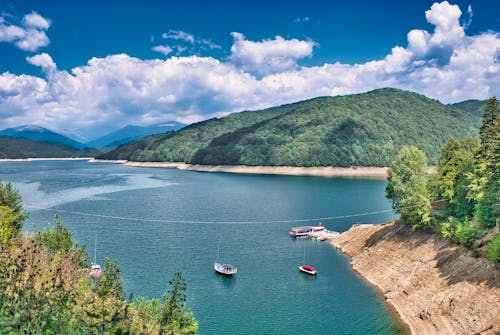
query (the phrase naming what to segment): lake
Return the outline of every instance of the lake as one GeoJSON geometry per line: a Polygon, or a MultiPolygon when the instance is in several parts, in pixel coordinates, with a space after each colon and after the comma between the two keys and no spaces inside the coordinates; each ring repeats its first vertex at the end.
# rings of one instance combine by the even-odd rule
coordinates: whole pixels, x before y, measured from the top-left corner
{"type": "Polygon", "coordinates": [[[30,216],[25,225],[25,230],[33,230],[33,223],[41,230],[57,214],[71,230],[75,239],[94,255],[94,238],[97,234],[97,261],[102,264],[105,257],[119,261],[126,291],[137,296],[160,297],[168,288],[168,282],[174,272],[181,271],[187,282],[188,305],[198,321],[200,334],[403,334],[402,329],[378,293],[353,272],[347,258],[325,242],[290,238],[287,231],[294,226],[320,223],[295,220],[345,216],[362,213],[386,211],[376,214],[322,220],[327,229],[343,232],[353,224],[383,222],[395,218],[384,195],[385,181],[379,180],[206,173],[168,169],[140,168],[108,163],[92,163],[85,161],[0,162],[0,178],[3,182],[10,181],[21,193],[30,216]],[[220,258],[238,266],[238,274],[232,278],[218,275],[212,270],[220,239],[220,258]],[[307,263],[315,266],[319,273],[315,278],[298,271],[305,256],[307,263]]]}

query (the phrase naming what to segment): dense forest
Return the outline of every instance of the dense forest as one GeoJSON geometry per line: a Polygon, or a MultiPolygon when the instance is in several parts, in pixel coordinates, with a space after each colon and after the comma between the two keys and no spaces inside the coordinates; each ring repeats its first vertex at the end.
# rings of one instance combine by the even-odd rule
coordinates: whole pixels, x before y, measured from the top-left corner
{"type": "Polygon", "coordinates": [[[0,136],[0,159],[11,158],[15,159],[26,158],[52,158],[75,157],[93,157],[100,153],[99,151],[89,148],[79,149],[74,147],[51,143],[34,141],[29,139],[4,136],[0,136]]]}
{"type": "Polygon", "coordinates": [[[477,255],[484,254],[494,262],[500,262],[500,239],[499,228],[500,206],[500,110],[497,99],[491,98],[486,104],[482,118],[482,124],[479,130],[479,138],[468,138],[461,141],[452,138],[440,149],[436,175],[427,175],[427,159],[425,153],[413,146],[404,147],[390,166],[386,194],[391,201],[395,210],[401,214],[401,219],[415,229],[431,231],[473,250],[477,255]]]}
{"type": "Polygon", "coordinates": [[[169,283],[170,288],[161,299],[134,298],[126,299],[119,267],[117,263],[106,259],[101,277],[94,278],[89,276],[89,255],[72,238],[71,233],[56,216],[55,223],[44,230],[31,233],[22,232],[23,223],[27,215],[23,209],[21,197],[9,184],[0,183],[0,332],[4,335],[31,334],[42,334],[79,335],[84,334],[131,335],[156,334],[161,335],[194,334],[197,330],[197,323],[190,311],[186,307],[186,283],[180,273],[175,273],[169,283]]]}
{"type": "Polygon", "coordinates": [[[335,97],[325,97],[259,111],[234,113],[219,119],[211,119],[163,136],[150,137],[118,148],[99,157],[105,159],[125,159],[135,161],[176,161],[190,163],[214,165],[240,165],[301,166],[387,166],[404,145],[415,145],[426,153],[431,163],[437,163],[439,147],[450,137],[461,139],[476,135],[481,119],[475,111],[485,102],[477,101],[464,102],[461,106],[446,105],[418,94],[396,89],[380,89],[366,93],[335,97]]]}

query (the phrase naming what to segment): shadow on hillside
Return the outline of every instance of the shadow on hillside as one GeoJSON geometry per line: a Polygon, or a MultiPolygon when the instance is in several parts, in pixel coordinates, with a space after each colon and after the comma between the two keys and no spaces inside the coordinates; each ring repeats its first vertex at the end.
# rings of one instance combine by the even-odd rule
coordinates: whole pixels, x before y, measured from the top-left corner
{"type": "Polygon", "coordinates": [[[497,266],[496,266],[488,260],[482,257],[476,258],[472,256],[472,252],[461,246],[453,245],[446,240],[439,249],[435,259],[437,262],[436,266],[447,281],[451,285],[465,281],[484,284],[491,288],[500,288],[500,272],[497,266]]]}
{"type": "Polygon", "coordinates": [[[403,243],[407,249],[411,249],[416,248],[428,242],[428,240],[433,237],[431,234],[423,232],[418,232],[412,231],[411,227],[402,223],[398,219],[385,224],[386,226],[373,234],[367,239],[365,243],[365,247],[372,247],[376,245],[381,241],[391,239],[395,242],[399,242],[403,243]]]}

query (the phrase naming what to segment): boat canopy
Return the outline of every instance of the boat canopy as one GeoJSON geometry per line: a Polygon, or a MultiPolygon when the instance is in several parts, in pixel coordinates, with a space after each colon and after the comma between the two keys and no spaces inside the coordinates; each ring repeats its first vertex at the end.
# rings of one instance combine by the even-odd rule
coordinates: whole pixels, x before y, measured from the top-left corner
{"type": "Polygon", "coordinates": [[[303,265],[302,268],[309,271],[313,271],[316,269],[312,266],[308,265],[303,265]]]}

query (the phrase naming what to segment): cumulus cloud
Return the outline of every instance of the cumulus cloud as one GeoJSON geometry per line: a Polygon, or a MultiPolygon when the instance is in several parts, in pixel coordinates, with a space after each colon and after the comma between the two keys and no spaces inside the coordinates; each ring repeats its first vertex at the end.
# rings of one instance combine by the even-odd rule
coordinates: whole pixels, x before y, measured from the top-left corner
{"type": "Polygon", "coordinates": [[[35,52],[40,48],[48,45],[50,41],[46,33],[50,26],[50,21],[33,11],[32,13],[28,14],[23,17],[21,26],[7,22],[5,15],[0,18],[0,42],[14,43],[20,50],[35,52]]]}
{"type": "Polygon", "coordinates": [[[26,58],[27,62],[33,65],[41,67],[43,71],[52,71],[57,69],[57,67],[51,56],[46,53],[42,53],[34,56],[28,57],[26,58]]]}
{"type": "Polygon", "coordinates": [[[287,40],[280,36],[276,36],[275,38],[256,42],[248,40],[240,33],[234,32],[230,34],[234,37],[234,42],[231,48],[231,53],[230,60],[246,71],[254,72],[260,74],[267,74],[297,69],[297,61],[303,58],[312,56],[313,48],[316,44],[310,40],[305,41],[296,39],[287,40]]]}
{"type": "Polygon", "coordinates": [[[25,15],[23,19],[23,24],[24,22],[25,27],[43,30],[48,30],[50,26],[50,24],[49,20],[48,20],[37,13],[36,12],[32,12],[32,13],[25,15]]]}
{"type": "Polygon", "coordinates": [[[313,54],[314,42],[280,38],[258,41],[247,40],[242,34],[233,34],[234,42],[229,58],[224,60],[208,57],[192,56],[144,60],[124,54],[113,55],[103,58],[92,58],[86,64],[67,71],[59,70],[49,54],[39,54],[27,59],[31,64],[42,67],[47,78],[7,73],[0,74],[0,128],[32,123],[70,131],[80,130],[90,137],[95,137],[127,124],[152,124],[172,120],[189,123],[242,110],[258,109],[320,96],[351,94],[382,87],[396,87],[418,92],[446,103],[474,98],[483,99],[493,95],[500,96],[500,35],[494,31],[468,36],[459,21],[461,17],[461,9],[446,2],[434,4],[425,14],[428,21],[434,25],[433,31],[419,29],[408,32],[407,46],[396,46],[383,58],[359,64],[327,63],[320,66],[298,66],[297,61],[313,54]]]}
{"type": "Polygon", "coordinates": [[[159,52],[165,55],[166,56],[172,52],[173,51],[171,47],[162,45],[158,45],[154,47],[153,46],[152,50],[158,52],[159,52]]]}

